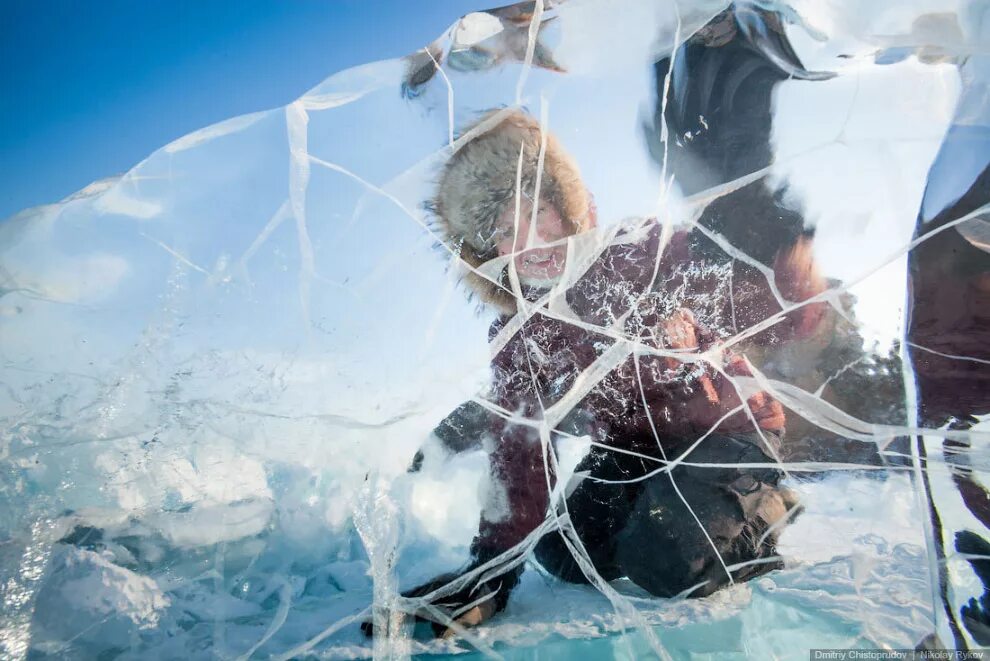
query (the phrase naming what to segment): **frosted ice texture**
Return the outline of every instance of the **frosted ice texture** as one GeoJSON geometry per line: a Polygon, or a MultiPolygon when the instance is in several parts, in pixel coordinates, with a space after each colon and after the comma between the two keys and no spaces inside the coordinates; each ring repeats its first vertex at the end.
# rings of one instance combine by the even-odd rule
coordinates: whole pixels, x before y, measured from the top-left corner
{"type": "MultiPolygon", "coordinates": [[[[0,586],[3,656],[15,658],[359,658],[476,651],[486,655],[632,655],[806,658],[808,647],[913,647],[932,634],[945,646],[986,643],[986,573],[985,422],[988,409],[987,262],[988,58],[990,14],[982,2],[736,4],[726,24],[723,2],[572,1],[531,3],[466,16],[418,54],[344,71],[283,108],[231,119],[168,144],[122,176],[95,183],[63,202],[27,210],[0,223],[0,586]],[[831,287],[816,300],[828,302],[835,327],[818,345],[750,355],[756,375],[738,386],[771,391],[789,410],[783,464],[805,510],[781,535],[784,568],[701,600],[656,598],[624,579],[589,585],[564,584],[546,575],[526,554],[539,537],[570,525],[552,514],[506,561],[528,563],[506,611],[457,640],[437,641],[397,626],[369,641],[357,630],[361,620],[426,607],[398,593],[464,562],[484,504],[493,502],[484,424],[442,437],[445,416],[465,402],[488,404],[491,310],[464,296],[466,266],[445,243],[427,206],[441,166],[465,140],[459,130],[490,108],[524,108],[565,144],[579,163],[605,230],[630,217],[705,232],[728,259],[742,260],[772,278],[773,247],[803,229],[814,229],[814,255],[831,287]],[[688,44],[748,52],[754,65],[712,92],[688,44]],[[746,190],[774,202],[758,219],[746,215],[746,190]],[[406,472],[421,447],[421,469],[406,472]]],[[[560,488],[589,445],[577,436],[557,444],[560,488]]],[[[521,299],[518,315],[541,314],[521,299]]],[[[552,418],[534,422],[549,435],[552,418]]]]}

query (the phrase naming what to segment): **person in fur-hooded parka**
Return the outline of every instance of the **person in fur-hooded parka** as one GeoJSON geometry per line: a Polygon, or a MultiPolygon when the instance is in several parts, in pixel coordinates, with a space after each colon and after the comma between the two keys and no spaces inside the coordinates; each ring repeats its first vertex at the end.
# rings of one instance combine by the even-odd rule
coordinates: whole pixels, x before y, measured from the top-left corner
{"type": "MultiPolygon", "coordinates": [[[[747,580],[780,566],[775,547],[780,528],[798,510],[795,495],[778,483],[784,474],[774,466],[785,421],[782,406],[766,393],[740,390],[734,377],[750,375],[744,359],[721,348],[746,335],[754,342],[771,345],[816,332],[822,306],[814,302],[786,314],[761,271],[731,258],[714,259],[719,246],[683,231],[666,232],[655,219],[640,219],[595,231],[595,211],[576,164],[552,135],[542,134],[538,122],[518,110],[491,112],[468,130],[441,175],[433,205],[449,246],[459,251],[470,271],[467,284],[500,313],[489,332],[493,355],[490,402],[495,414],[488,430],[492,483],[467,572],[506,555],[544,522],[566,513],[572,528],[546,534],[535,547],[536,558],[547,570],[566,581],[589,581],[588,566],[574,559],[576,535],[598,575],[607,581],[624,575],[654,594],[703,596],[731,582],[747,580]],[[563,436],[590,436],[594,447],[578,466],[566,500],[550,507],[556,480],[555,440],[563,436]],[[668,472],[663,467],[677,457],[691,465],[668,472]],[[774,321],[758,332],[749,330],[768,319],[774,321]]],[[[453,595],[445,588],[457,575],[444,576],[405,594],[428,599],[436,592],[461,626],[479,623],[504,607],[522,569],[519,563],[491,570],[453,595]]],[[[811,263],[809,246],[800,246],[777,257],[773,269],[778,292],[788,301],[804,301],[824,289],[824,282],[811,263]]]]}

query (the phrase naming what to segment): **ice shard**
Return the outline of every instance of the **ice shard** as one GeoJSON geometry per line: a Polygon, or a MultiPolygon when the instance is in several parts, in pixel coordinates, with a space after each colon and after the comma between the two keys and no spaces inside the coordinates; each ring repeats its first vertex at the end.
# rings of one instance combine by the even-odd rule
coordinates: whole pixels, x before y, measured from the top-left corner
{"type": "Polygon", "coordinates": [[[61,202],[24,211],[0,223],[0,649],[4,658],[388,658],[430,653],[520,657],[807,658],[809,648],[975,648],[990,645],[990,511],[987,488],[990,399],[990,9],[980,1],[910,3],[539,0],[466,15],[417,53],[337,73],[286,107],[234,118],[167,144],[121,177],[99,181],[61,202]]]}

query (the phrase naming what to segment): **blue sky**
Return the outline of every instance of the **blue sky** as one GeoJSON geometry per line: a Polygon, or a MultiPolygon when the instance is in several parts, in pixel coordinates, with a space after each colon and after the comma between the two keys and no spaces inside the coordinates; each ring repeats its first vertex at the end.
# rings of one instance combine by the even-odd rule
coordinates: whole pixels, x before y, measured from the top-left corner
{"type": "Polygon", "coordinates": [[[77,2],[73,0],[1,0],[0,5],[0,179],[0,219],[23,208],[60,199],[92,181],[126,171],[155,149],[193,130],[226,118],[286,104],[332,73],[362,63],[404,55],[428,43],[458,17],[473,10],[506,4],[497,0],[278,0],[232,2],[162,0],[77,2]]]}

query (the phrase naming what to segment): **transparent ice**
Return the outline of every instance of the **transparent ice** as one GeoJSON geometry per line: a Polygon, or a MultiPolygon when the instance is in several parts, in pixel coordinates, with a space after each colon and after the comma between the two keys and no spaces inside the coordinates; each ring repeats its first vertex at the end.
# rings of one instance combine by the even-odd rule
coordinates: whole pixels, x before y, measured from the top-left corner
{"type": "MultiPolygon", "coordinates": [[[[990,259],[963,264],[961,279],[938,279],[951,317],[937,335],[913,333],[924,269],[935,262],[954,274],[955,244],[988,251],[990,138],[990,8],[979,0],[876,3],[856,0],[735,3],[731,11],[772,13],[804,67],[797,71],[770,48],[761,54],[781,72],[766,122],[768,159],[751,170],[712,172],[679,149],[718,125],[678,118],[678,53],[728,2],[541,0],[466,16],[418,53],[338,73],[284,108],[233,118],[167,144],[124,175],[96,182],[62,202],[24,211],[0,223],[0,651],[3,658],[392,658],[424,653],[521,657],[806,658],[811,647],[980,646],[962,612],[985,589],[977,572],[982,551],[959,547],[959,534],[990,537],[978,506],[987,472],[990,339],[960,285],[990,293],[990,259]],[[407,623],[366,639],[358,624],[414,611],[448,622],[444,611],[398,593],[465,563],[490,484],[481,442],[453,455],[433,430],[464,401],[487,402],[492,312],[464,294],[465,265],[443,241],[427,206],[443,163],[469,137],[459,131],[490,108],[525,108],[574,153],[605,228],[629,218],[649,218],[672,227],[697,224],[707,208],[755,184],[814,231],[814,255],[832,287],[824,295],[839,322],[834,350],[751,357],[755,375],[737,385],[772,392],[788,409],[789,454],[781,459],[806,511],[781,533],[784,568],[701,599],[659,599],[623,579],[580,586],[556,581],[528,553],[541,534],[568,534],[568,520],[553,516],[491,569],[523,562],[528,566],[504,613],[452,640],[435,640],[407,623]],[[952,416],[926,413],[914,367],[922,355],[945,362],[952,416]],[[421,448],[422,470],[406,472],[421,448]]],[[[741,228],[753,219],[730,215],[721,228],[702,226],[729,256],[771,270],[741,228]]],[[[588,438],[570,438],[557,444],[560,489],[588,446],[588,438]]],[[[576,394],[536,424],[545,436],[579,399],[576,394]]],[[[538,313],[521,300],[519,315],[538,313]]]]}

